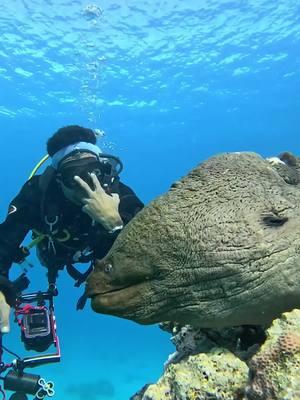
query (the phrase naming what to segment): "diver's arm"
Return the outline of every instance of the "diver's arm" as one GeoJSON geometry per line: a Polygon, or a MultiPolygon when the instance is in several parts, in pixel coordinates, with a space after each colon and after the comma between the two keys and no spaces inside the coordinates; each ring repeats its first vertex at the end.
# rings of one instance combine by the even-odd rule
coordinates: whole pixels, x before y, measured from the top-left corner
{"type": "Polygon", "coordinates": [[[143,202],[139,199],[133,190],[129,187],[121,182],[118,183],[119,187],[118,190],[120,198],[119,211],[119,212],[125,226],[144,206],[143,202]]]}
{"type": "MultiPolygon", "coordinates": [[[[23,224],[22,222],[17,220],[17,216],[11,219],[9,215],[4,222],[0,226],[0,276],[8,278],[9,274],[9,270],[16,256],[20,246],[30,228],[29,228],[27,224],[23,224]]],[[[0,287],[1,289],[1,282],[0,287]]]]}
{"type": "Polygon", "coordinates": [[[24,239],[26,235],[33,225],[34,221],[37,217],[37,213],[39,213],[38,199],[40,198],[36,176],[24,185],[19,194],[14,198],[10,204],[8,213],[4,222],[0,224],[0,275],[1,279],[0,284],[0,291],[4,285],[5,279],[9,279],[9,270],[19,250],[20,245],[24,239]]]}
{"type": "Polygon", "coordinates": [[[33,210],[36,208],[34,204],[37,198],[37,190],[33,188],[38,187],[33,183],[37,180],[35,178],[31,181],[26,183],[23,187],[21,191],[10,204],[8,213],[4,222],[0,224],[0,329],[1,333],[8,333],[10,329],[9,314],[10,316],[10,306],[14,305],[16,292],[14,285],[9,279],[9,270],[18,250],[20,245],[24,239],[31,226],[33,210]]]}

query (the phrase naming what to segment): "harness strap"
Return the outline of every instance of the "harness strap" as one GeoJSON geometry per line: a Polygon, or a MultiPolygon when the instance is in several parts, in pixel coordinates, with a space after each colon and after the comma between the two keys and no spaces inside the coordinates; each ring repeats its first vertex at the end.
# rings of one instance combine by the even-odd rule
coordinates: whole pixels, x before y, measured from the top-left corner
{"type": "MultiPolygon", "coordinates": [[[[88,276],[93,270],[93,264],[92,261],[89,267],[86,271],[86,272],[82,273],[75,268],[72,264],[67,264],[66,269],[67,267],[67,271],[72,278],[76,280],[75,285],[77,287],[78,287],[86,280],[88,276]]],[[[79,298],[76,305],[76,309],[77,311],[82,310],[84,308],[88,298],[85,292],[79,297],[79,298]]]]}
{"type": "Polygon", "coordinates": [[[85,281],[89,274],[93,271],[93,267],[92,263],[91,263],[88,269],[83,273],[82,273],[71,264],[67,264],[66,267],[68,274],[76,281],[74,286],[77,287],[78,287],[85,281]]]}
{"type": "Polygon", "coordinates": [[[78,300],[76,305],[76,309],[77,311],[82,310],[85,306],[88,298],[86,294],[84,293],[78,300]]]}
{"type": "Polygon", "coordinates": [[[53,266],[48,268],[47,267],[48,272],[47,274],[49,287],[52,286],[56,286],[56,280],[58,276],[58,269],[53,266]]]}

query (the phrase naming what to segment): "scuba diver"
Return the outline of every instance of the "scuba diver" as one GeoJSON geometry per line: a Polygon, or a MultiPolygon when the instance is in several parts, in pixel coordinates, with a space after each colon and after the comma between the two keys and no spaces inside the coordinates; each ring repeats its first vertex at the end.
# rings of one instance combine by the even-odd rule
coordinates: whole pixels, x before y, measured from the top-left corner
{"type": "MultiPolygon", "coordinates": [[[[22,263],[31,249],[35,245],[39,260],[47,269],[49,286],[54,285],[59,271],[65,268],[76,281],[76,287],[81,284],[92,270],[94,260],[103,258],[111,247],[121,229],[143,208],[143,204],[131,189],[120,181],[119,176],[122,169],[122,163],[117,157],[107,154],[103,154],[96,144],[97,135],[93,130],[74,125],[60,128],[47,142],[47,156],[40,162],[30,178],[24,185],[19,193],[10,204],[6,219],[0,226],[0,321],[2,334],[9,332],[9,308],[15,304],[16,290],[13,283],[9,279],[9,270],[13,262],[22,263]],[[49,156],[52,162],[41,175],[35,175],[36,170],[49,156]],[[86,273],[79,272],[73,265],[77,263],[91,263],[86,273]],[[32,242],[27,247],[21,246],[26,234],[32,230],[32,242]]],[[[77,309],[83,308],[86,299],[83,295],[77,305],[77,309]]]]}

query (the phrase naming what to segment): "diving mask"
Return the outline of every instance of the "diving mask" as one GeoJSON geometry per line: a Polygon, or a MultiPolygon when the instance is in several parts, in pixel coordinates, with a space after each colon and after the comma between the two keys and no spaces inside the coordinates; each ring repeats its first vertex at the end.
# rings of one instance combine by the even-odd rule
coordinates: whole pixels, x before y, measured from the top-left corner
{"type": "Polygon", "coordinates": [[[101,157],[90,157],[74,159],[71,159],[65,162],[62,162],[57,171],[57,179],[63,183],[67,188],[72,189],[78,188],[78,184],[74,178],[75,176],[79,176],[83,180],[93,189],[95,189],[91,176],[92,173],[95,174],[101,184],[104,188],[108,188],[113,183],[114,179],[118,176],[122,169],[122,164],[120,160],[113,156],[101,154],[101,157]]]}

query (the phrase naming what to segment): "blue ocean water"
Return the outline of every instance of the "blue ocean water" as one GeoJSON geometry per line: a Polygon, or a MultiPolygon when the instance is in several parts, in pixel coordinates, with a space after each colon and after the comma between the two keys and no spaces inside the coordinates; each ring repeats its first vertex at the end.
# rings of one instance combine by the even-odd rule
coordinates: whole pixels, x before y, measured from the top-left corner
{"type": "MultiPolygon", "coordinates": [[[[102,130],[99,147],[120,157],[125,165],[122,180],[133,188],[145,203],[168,190],[169,186],[193,167],[213,154],[228,151],[255,151],[265,156],[272,156],[286,150],[299,153],[300,5],[298,0],[183,0],[96,0],[92,2],[79,0],[0,0],[0,82],[1,172],[0,217],[5,218],[8,202],[15,196],[35,165],[44,154],[46,140],[57,129],[70,123],[102,130]]],[[[35,371],[56,382],[56,400],[126,400],[146,383],[156,381],[162,372],[164,362],[173,349],[168,335],[155,326],[140,326],[132,322],[93,313],[88,307],[82,312],[75,312],[75,304],[81,292],[65,273],[61,273],[58,284],[60,294],[56,301],[57,324],[62,348],[62,363],[43,367],[35,371]]],[[[35,266],[29,272],[32,290],[46,288],[45,271],[32,253],[30,260],[35,266]]],[[[18,329],[12,320],[12,332],[5,337],[5,345],[23,356],[27,355],[20,343],[18,329]]],[[[18,275],[20,268],[15,266],[11,275],[18,275]]]]}

